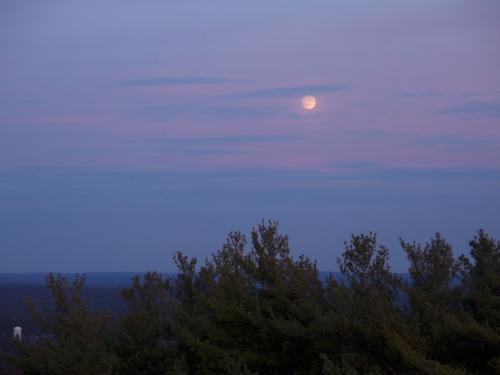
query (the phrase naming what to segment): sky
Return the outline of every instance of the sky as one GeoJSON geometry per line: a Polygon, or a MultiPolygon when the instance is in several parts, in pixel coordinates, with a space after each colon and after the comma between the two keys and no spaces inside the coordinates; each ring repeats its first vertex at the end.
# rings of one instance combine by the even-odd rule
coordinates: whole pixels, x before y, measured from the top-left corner
{"type": "Polygon", "coordinates": [[[404,272],[408,263],[399,245],[399,238],[424,242],[440,231],[459,254],[469,249],[467,243],[480,227],[500,239],[500,2],[493,0],[373,0],[135,1],[131,0],[43,1],[0,0],[0,272],[175,271],[172,255],[177,249],[203,260],[222,245],[229,230],[247,232],[264,220],[279,220],[281,231],[289,235],[292,252],[317,259],[320,270],[337,270],[336,261],[351,233],[375,231],[381,243],[390,247],[393,271],[404,272]],[[307,94],[316,97],[318,106],[309,112],[301,107],[301,98],[307,94]]]}

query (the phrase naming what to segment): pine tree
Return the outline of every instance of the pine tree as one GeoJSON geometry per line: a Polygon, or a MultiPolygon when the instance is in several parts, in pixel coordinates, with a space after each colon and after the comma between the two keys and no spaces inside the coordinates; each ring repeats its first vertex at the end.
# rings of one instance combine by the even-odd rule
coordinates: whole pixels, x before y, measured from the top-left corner
{"type": "Polygon", "coordinates": [[[311,333],[313,322],[320,312],[322,289],[316,264],[301,256],[296,260],[291,257],[287,237],[278,233],[277,223],[262,224],[251,232],[251,249],[246,251],[246,238],[239,232],[231,233],[223,247],[204,263],[195,277],[189,276],[193,274],[190,265],[196,263],[181,257],[180,280],[178,284],[184,286],[180,295],[189,298],[182,302],[186,309],[179,322],[183,331],[184,341],[192,354],[190,363],[199,362],[191,371],[198,373],[228,373],[228,364],[232,368],[238,367],[241,373],[252,372],[273,374],[310,373],[311,369],[320,366],[320,359],[314,350],[314,338],[311,333]],[[191,287],[190,292],[186,292],[185,286],[191,287]]]}
{"type": "Polygon", "coordinates": [[[471,261],[463,255],[460,259],[463,266],[462,275],[463,304],[464,312],[451,322],[453,324],[452,328],[460,335],[460,347],[455,356],[461,358],[471,371],[478,371],[478,373],[500,373],[500,242],[487,235],[483,230],[479,230],[470,243],[471,261]]]}
{"type": "Polygon", "coordinates": [[[460,288],[456,285],[456,278],[460,268],[460,264],[454,257],[452,248],[438,232],[424,247],[415,242],[409,244],[401,239],[401,246],[406,253],[410,264],[409,271],[411,281],[404,286],[409,299],[410,309],[409,324],[412,328],[414,333],[414,347],[418,347],[423,356],[428,360],[439,364],[440,373],[463,373],[461,361],[453,355],[458,337],[452,326],[452,322],[456,321],[460,296],[460,288]]]}
{"type": "Polygon", "coordinates": [[[89,312],[81,296],[85,281],[85,276],[76,276],[71,284],[64,276],[49,274],[47,278],[47,285],[51,293],[53,301],[52,305],[44,305],[40,311],[32,300],[28,303],[33,318],[41,330],[43,335],[35,339],[25,340],[19,344],[20,354],[12,359],[25,374],[67,375],[110,374],[116,362],[111,332],[111,317],[106,311],[89,312]]]}
{"type": "Polygon", "coordinates": [[[119,361],[115,373],[136,375],[145,374],[158,375],[162,374],[175,373],[182,359],[178,354],[177,342],[173,332],[174,326],[175,302],[172,295],[171,280],[164,278],[159,272],[147,272],[142,279],[136,275],[132,280],[132,285],[123,292],[123,297],[127,305],[128,311],[120,319],[118,327],[118,343],[117,350],[119,361]]]}

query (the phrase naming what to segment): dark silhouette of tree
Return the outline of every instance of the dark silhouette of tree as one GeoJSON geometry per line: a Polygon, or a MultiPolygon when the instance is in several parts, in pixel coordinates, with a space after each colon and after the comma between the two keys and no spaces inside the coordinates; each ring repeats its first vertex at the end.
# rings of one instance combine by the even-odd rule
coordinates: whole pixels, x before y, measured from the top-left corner
{"type": "Polygon", "coordinates": [[[239,232],[231,233],[223,247],[194,274],[193,270],[194,260],[189,261],[179,254],[179,274],[178,285],[181,285],[179,298],[183,307],[179,321],[184,343],[192,354],[190,363],[198,365],[191,366],[192,372],[211,373],[225,373],[230,367],[233,374],[237,367],[241,373],[252,372],[275,374],[308,373],[315,367],[320,366],[319,359],[314,353],[313,322],[321,312],[322,287],[316,264],[303,257],[294,260],[290,254],[287,236],[279,235],[277,223],[269,222],[253,230],[251,236],[251,248],[246,251],[246,238],[239,232]]]}
{"type": "Polygon", "coordinates": [[[329,353],[323,353],[325,371],[329,373],[423,373],[447,373],[441,365],[425,358],[414,343],[414,333],[407,324],[407,319],[398,300],[401,296],[402,280],[391,272],[388,261],[389,253],[386,247],[377,245],[376,235],[372,233],[357,235],[353,235],[350,242],[345,244],[345,251],[338,259],[339,267],[344,276],[345,284],[339,283],[333,278],[329,278],[327,319],[324,325],[330,327],[327,337],[337,337],[329,353]],[[342,343],[340,351],[337,343],[342,343]]]}
{"type": "Polygon", "coordinates": [[[463,268],[461,269],[463,297],[462,302],[463,308],[451,323],[452,327],[459,338],[459,346],[454,356],[460,359],[469,369],[484,373],[500,373],[500,243],[487,235],[484,231],[480,230],[469,243],[472,260],[464,256],[459,257],[463,268]]]}
{"type": "Polygon", "coordinates": [[[70,283],[64,276],[49,274],[46,281],[53,299],[53,305],[43,305],[40,309],[33,301],[29,301],[29,308],[33,318],[42,331],[41,336],[19,342],[20,355],[14,358],[14,362],[21,368],[24,374],[41,374],[62,375],[73,374],[77,375],[100,374],[110,374],[116,362],[113,347],[111,329],[111,317],[105,310],[94,313],[89,313],[81,296],[81,292],[85,282],[85,276],[78,276],[70,283]]]}
{"type": "Polygon", "coordinates": [[[131,286],[123,291],[127,311],[114,319],[105,311],[89,312],[80,294],[86,278],[78,277],[70,284],[65,277],[48,274],[47,283],[54,302],[40,309],[31,301],[30,309],[43,334],[37,338],[18,343],[19,353],[7,358],[26,374],[304,374],[500,374],[500,243],[480,229],[470,243],[470,258],[464,255],[455,258],[452,247],[438,233],[425,245],[400,241],[409,261],[409,278],[404,279],[390,271],[389,250],[378,244],[375,233],[353,235],[337,260],[341,276],[321,277],[316,263],[305,256],[292,257],[287,236],[280,233],[276,222],[263,222],[251,232],[249,239],[239,232],[231,232],[223,246],[202,263],[179,252],[173,256],[179,270],[175,277],[167,278],[154,271],[132,279],[131,286]]]}
{"type": "Polygon", "coordinates": [[[136,375],[143,374],[162,374],[175,373],[181,365],[177,343],[173,334],[174,324],[174,302],[172,297],[171,280],[166,279],[158,272],[148,272],[143,277],[142,282],[140,276],[135,276],[132,280],[132,285],[122,293],[128,308],[128,312],[120,318],[118,323],[117,352],[119,359],[116,370],[116,374],[132,374],[136,375]]]}
{"type": "Polygon", "coordinates": [[[453,284],[460,268],[459,262],[454,258],[451,246],[438,233],[423,247],[416,242],[410,243],[401,240],[401,246],[406,253],[410,264],[409,268],[410,282],[405,284],[405,290],[408,296],[410,305],[409,314],[409,324],[414,333],[414,340],[423,355],[431,363],[436,363],[436,369],[443,373],[464,373],[460,363],[456,361],[449,354],[453,352],[457,337],[449,325],[456,314],[460,296],[460,288],[453,284]]]}

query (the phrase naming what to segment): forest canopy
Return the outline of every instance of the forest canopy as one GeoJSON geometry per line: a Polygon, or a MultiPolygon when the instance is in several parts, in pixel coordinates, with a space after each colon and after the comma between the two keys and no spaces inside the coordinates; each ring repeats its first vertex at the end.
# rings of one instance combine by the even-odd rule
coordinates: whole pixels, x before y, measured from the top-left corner
{"type": "Polygon", "coordinates": [[[173,256],[179,272],[172,279],[154,271],[133,278],[122,294],[127,307],[125,314],[114,315],[104,310],[90,311],[81,295],[85,282],[85,275],[71,281],[60,275],[49,274],[46,281],[54,302],[41,308],[33,302],[28,303],[31,312],[43,335],[17,343],[17,352],[3,355],[25,374],[363,374],[443,374],[500,373],[500,242],[480,229],[469,243],[469,256],[455,257],[451,245],[438,233],[425,244],[400,240],[409,262],[408,279],[391,271],[388,248],[378,244],[375,233],[352,235],[337,261],[342,277],[322,276],[315,261],[305,256],[293,257],[290,252],[288,237],[280,233],[277,222],[263,222],[251,231],[249,238],[239,232],[231,232],[222,247],[203,262],[179,252],[173,256]]]}

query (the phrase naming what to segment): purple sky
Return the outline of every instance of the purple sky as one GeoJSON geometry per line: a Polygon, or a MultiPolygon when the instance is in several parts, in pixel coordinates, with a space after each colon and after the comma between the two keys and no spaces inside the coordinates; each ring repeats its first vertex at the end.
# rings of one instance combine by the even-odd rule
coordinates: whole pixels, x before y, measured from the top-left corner
{"type": "Polygon", "coordinates": [[[2,0],[0,8],[0,272],[34,271],[175,270],[170,255],[180,248],[190,255],[205,257],[222,243],[229,229],[248,231],[263,218],[280,219],[283,231],[290,234],[293,251],[317,258],[321,269],[335,270],[335,259],[350,233],[375,230],[391,249],[394,270],[403,271],[406,263],[397,238],[424,241],[440,230],[461,253],[476,229],[481,227],[500,238],[500,3],[495,0],[342,1],[330,0],[231,1],[34,1],[2,0]],[[315,95],[319,104],[308,113],[299,106],[303,95],[315,95]]]}

